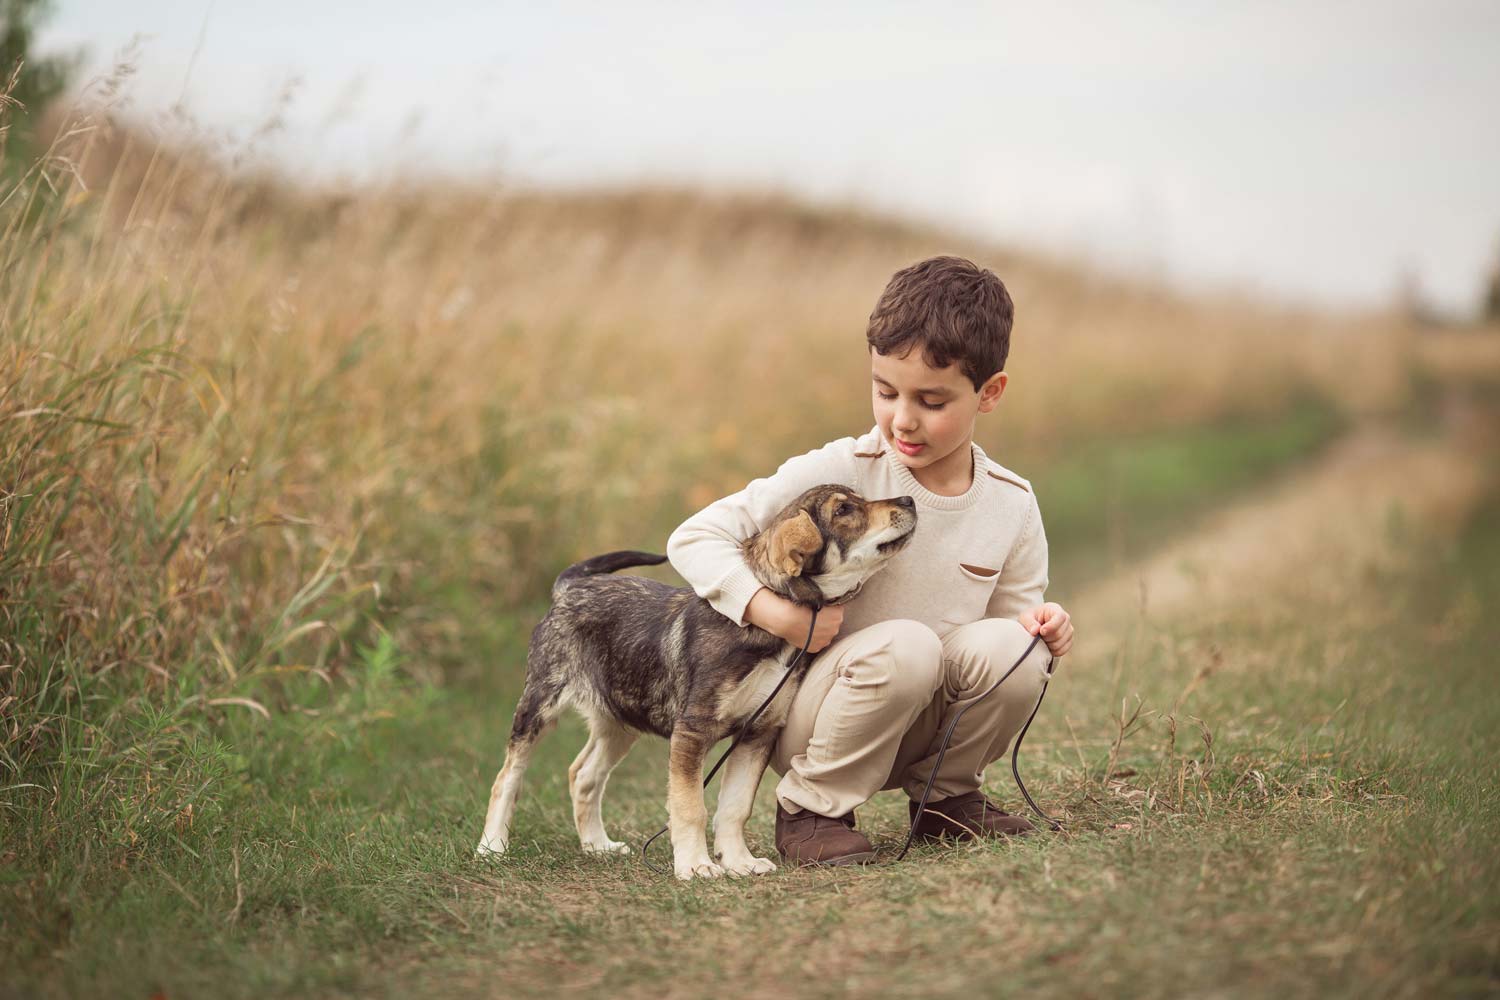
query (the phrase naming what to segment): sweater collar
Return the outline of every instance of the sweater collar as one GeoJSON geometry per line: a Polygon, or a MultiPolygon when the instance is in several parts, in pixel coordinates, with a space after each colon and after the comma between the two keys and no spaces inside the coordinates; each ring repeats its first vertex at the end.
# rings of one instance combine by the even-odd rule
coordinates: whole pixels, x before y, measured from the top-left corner
{"type": "Polygon", "coordinates": [[[955,496],[943,496],[930,491],[919,483],[909,468],[902,463],[894,447],[885,441],[877,426],[872,432],[884,453],[884,459],[901,489],[913,497],[919,506],[940,510],[954,511],[967,509],[978,503],[985,491],[990,477],[987,473],[987,457],[977,443],[971,441],[973,460],[973,473],[971,485],[965,493],[955,496]]]}

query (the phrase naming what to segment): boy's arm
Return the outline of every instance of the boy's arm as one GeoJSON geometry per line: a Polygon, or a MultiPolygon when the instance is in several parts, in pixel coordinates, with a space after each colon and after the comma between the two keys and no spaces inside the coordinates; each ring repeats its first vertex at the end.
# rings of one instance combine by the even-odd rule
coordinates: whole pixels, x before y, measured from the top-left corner
{"type": "Polygon", "coordinates": [[[854,437],[834,441],[824,447],[787,460],[773,475],[752,481],[742,490],[715,502],[691,517],[670,534],[666,550],[672,566],[692,587],[695,592],[737,625],[745,626],[745,608],[762,585],[751,572],[740,551],[741,543],[764,528],[787,504],[809,488],[826,483],[839,483],[855,488],[854,437]]]}
{"type": "Polygon", "coordinates": [[[1043,604],[1043,595],[1048,584],[1048,547],[1039,509],[1033,493],[1027,519],[1010,554],[1004,564],[998,581],[986,608],[986,617],[1016,619],[1023,612],[1043,604]]]}

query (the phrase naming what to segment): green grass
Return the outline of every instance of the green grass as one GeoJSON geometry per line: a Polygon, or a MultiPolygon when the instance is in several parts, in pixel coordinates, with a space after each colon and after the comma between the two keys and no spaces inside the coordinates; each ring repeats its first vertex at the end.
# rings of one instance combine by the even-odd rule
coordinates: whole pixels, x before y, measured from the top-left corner
{"type": "Polygon", "coordinates": [[[1036,487],[1052,551],[1052,579],[1060,581],[1085,581],[1126,565],[1222,502],[1313,455],[1346,428],[1346,421],[1330,403],[1314,395],[1303,395],[1284,411],[1273,415],[1236,416],[1210,423],[1131,437],[1111,435],[1069,446],[1062,455],[1024,451],[1016,458],[1036,487]]]}
{"type": "MultiPolygon", "coordinates": [[[[1034,795],[1069,818],[1069,833],[1023,843],[922,849],[905,863],[852,872],[780,872],[754,881],[683,885],[651,875],[633,858],[583,857],[571,829],[564,772],[583,735],[571,719],[541,748],[520,806],[513,853],[497,863],[472,859],[488,787],[499,760],[532,613],[487,622],[474,632],[472,681],[443,688],[404,681],[403,651],[387,639],[364,651],[358,687],[293,677],[287,703],[305,707],[266,719],[239,707],[183,703],[70,730],[56,757],[0,793],[0,960],[9,971],[0,992],[68,996],[409,995],[567,992],[762,994],[779,981],[813,996],[871,992],[936,996],[1042,989],[1059,994],[1483,994],[1500,986],[1500,813],[1495,804],[1500,721],[1492,674],[1498,627],[1484,609],[1500,605],[1500,497],[1492,497],[1454,544],[1410,532],[1406,564],[1350,575],[1346,593],[1267,598],[1238,613],[1129,636],[1115,687],[1100,669],[1062,672],[1022,759],[1034,795]]],[[[643,740],[612,779],[605,816],[613,835],[637,843],[664,819],[664,744],[643,740]]],[[[861,824],[888,855],[900,844],[905,804],[889,792],[861,811],[861,824]]],[[[772,850],[764,792],[751,843],[772,850]]],[[[1005,768],[995,767],[991,790],[1014,802],[1005,768]]]]}

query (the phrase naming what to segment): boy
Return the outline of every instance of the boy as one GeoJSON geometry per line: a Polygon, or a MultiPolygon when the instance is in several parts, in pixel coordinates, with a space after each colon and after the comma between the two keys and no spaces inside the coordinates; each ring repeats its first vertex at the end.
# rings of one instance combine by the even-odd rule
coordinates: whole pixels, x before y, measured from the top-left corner
{"type": "Polygon", "coordinates": [[[895,273],[870,316],[868,331],[875,427],[859,438],[843,438],[799,457],[689,518],[668,539],[669,561],[700,597],[739,625],[754,624],[799,646],[806,642],[812,613],[759,586],[739,554],[739,545],[793,498],[817,483],[843,483],[869,499],[912,495],[919,513],[915,538],[845,606],[821,609],[809,650],[815,654],[772,755],[771,766],[783,776],[777,787],[776,843],[782,859],[793,864],[853,864],[873,859],[873,846],[855,827],[853,810],[882,789],[904,788],[914,812],[949,719],[992,685],[1038,633],[1043,641],[997,691],[965,714],[954,734],[917,832],[923,837],[1025,834],[1034,828],[1026,819],[999,811],[980,791],[983,769],[1004,752],[1036,703],[1049,657],[1064,655],[1072,644],[1074,626],[1060,605],[1041,602],[1047,578],[1047,543],[1030,483],[990,460],[972,439],[977,415],[994,411],[1009,380],[1004,369],[1013,317],[1012,301],[999,277],[961,258],[936,256],[895,273]]]}

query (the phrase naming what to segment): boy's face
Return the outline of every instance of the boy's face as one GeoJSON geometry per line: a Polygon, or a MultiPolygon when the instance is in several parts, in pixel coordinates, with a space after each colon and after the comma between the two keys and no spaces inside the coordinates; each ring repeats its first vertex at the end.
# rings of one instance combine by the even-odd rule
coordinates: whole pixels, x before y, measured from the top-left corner
{"type": "Polygon", "coordinates": [[[873,413],[879,428],[904,465],[913,470],[927,469],[939,475],[960,477],[969,473],[968,447],[972,439],[977,414],[994,410],[1009,378],[1003,371],[993,374],[977,392],[956,363],[940,369],[930,366],[920,350],[912,350],[903,357],[880,354],[870,347],[873,413]]]}

